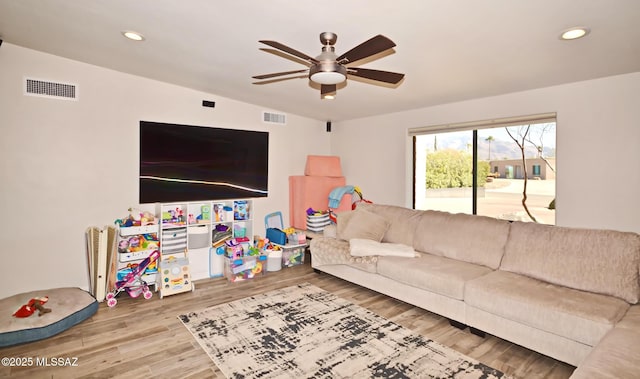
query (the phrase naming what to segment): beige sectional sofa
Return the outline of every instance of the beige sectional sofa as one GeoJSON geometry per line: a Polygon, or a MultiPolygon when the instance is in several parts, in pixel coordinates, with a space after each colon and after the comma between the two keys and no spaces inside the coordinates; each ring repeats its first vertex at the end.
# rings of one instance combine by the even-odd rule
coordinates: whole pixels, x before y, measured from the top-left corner
{"type": "Polygon", "coordinates": [[[390,205],[360,204],[357,210],[339,214],[337,226],[325,230],[325,236],[312,239],[310,246],[313,268],[333,275],[447,317],[454,325],[471,327],[476,333],[486,332],[578,367],[574,374],[576,378],[614,378],[639,377],[640,373],[640,234],[607,230],[571,228],[501,220],[487,217],[432,211],[419,211],[390,205]]]}

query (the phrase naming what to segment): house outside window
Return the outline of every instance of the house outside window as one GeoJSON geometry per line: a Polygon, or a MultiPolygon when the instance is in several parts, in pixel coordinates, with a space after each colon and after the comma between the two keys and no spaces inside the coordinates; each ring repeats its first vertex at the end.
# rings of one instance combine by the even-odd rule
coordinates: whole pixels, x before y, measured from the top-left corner
{"type": "Polygon", "coordinates": [[[550,117],[543,117],[537,122],[526,122],[519,123],[511,121],[502,123],[498,120],[492,120],[488,123],[469,126],[470,123],[410,130],[409,134],[413,137],[414,154],[412,163],[414,172],[414,208],[482,215],[503,219],[555,224],[555,208],[551,209],[550,205],[555,199],[555,113],[550,117]],[[523,192],[526,187],[526,205],[522,204],[523,192]],[[527,181],[527,186],[522,185],[527,181]]]}

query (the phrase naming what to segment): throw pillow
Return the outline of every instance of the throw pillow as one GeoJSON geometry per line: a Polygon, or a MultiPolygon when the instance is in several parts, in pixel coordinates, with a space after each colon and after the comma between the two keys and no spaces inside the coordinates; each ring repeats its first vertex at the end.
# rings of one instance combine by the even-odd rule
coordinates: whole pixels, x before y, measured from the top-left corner
{"type": "Polygon", "coordinates": [[[417,256],[417,254],[411,246],[393,243],[383,243],[367,239],[362,239],[354,238],[349,241],[350,245],[350,255],[358,257],[373,256],[385,256],[408,257],[412,258],[417,256]]]}
{"type": "Polygon", "coordinates": [[[368,239],[380,242],[390,225],[390,223],[383,217],[374,213],[363,210],[352,211],[346,218],[342,215],[338,218],[337,229],[337,237],[347,241],[356,238],[368,239]]]}
{"type": "Polygon", "coordinates": [[[344,234],[345,229],[346,231],[346,227],[351,219],[351,218],[354,213],[354,211],[345,211],[336,214],[336,235],[338,239],[346,240],[342,237],[344,234]]]}

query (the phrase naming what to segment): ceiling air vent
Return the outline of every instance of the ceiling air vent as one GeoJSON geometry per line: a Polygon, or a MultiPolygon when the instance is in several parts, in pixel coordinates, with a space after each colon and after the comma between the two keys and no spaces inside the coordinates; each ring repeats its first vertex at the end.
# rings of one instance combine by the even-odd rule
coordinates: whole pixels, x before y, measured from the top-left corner
{"type": "Polygon", "coordinates": [[[69,100],[77,100],[77,89],[75,84],[59,83],[29,78],[25,78],[24,94],[30,96],[35,96],[69,100]]]}
{"type": "Polygon", "coordinates": [[[263,116],[262,121],[266,123],[270,123],[283,125],[286,124],[286,114],[282,114],[269,112],[263,112],[262,114],[263,116]]]}

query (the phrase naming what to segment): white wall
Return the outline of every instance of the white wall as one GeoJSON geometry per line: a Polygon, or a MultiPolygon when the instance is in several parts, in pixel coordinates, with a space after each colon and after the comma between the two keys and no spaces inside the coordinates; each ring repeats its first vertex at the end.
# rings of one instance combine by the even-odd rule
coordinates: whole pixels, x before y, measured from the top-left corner
{"type": "Polygon", "coordinates": [[[408,128],[553,112],[557,112],[557,211],[556,224],[566,226],[604,228],[640,232],[640,208],[638,197],[640,189],[640,79],[640,73],[629,74],[510,94],[455,103],[374,117],[335,123],[331,135],[331,153],[341,156],[344,174],[349,184],[360,185],[366,198],[378,203],[411,206],[411,143],[407,133],[408,128]]]}
{"type": "Polygon", "coordinates": [[[261,112],[268,109],[227,99],[46,54],[4,43],[0,52],[0,208],[5,216],[0,232],[0,251],[2,255],[3,284],[0,288],[0,298],[24,291],[65,286],[88,288],[84,232],[88,226],[113,225],[114,220],[127,216],[127,207],[138,205],[138,127],[141,120],[264,131],[270,131],[269,197],[254,200],[254,232],[264,234],[263,215],[280,209],[288,220],[288,176],[303,174],[307,154],[329,154],[329,134],[325,130],[324,122],[289,115],[285,126],[261,123],[261,112]],[[80,101],[57,100],[23,95],[22,79],[26,77],[77,84],[80,101]],[[214,109],[201,107],[204,99],[217,102],[214,109]],[[291,140],[313,140],[314,144],[290,144],[291,140]]]}
{"type": "Polygon", "coordinates": [[[259,121],[263,108],[22,48],[5,42],[0,49],[0,202],[5,221],[0,229],[0,250],[4,275],[0,298],[24,291],[62,286],[88,287],[84,234],[86,227],[109,225],[125,215],[128,207],[137,205],[138,147],[138,122],[142,120],[265,131],[270,131],[269,198],[254,200],[254,231],[262,233],[262,218],[269,212],[281,209],[288,220],[288,176],[303,174],[306,154],[331,154],[340,155],[347,182],[362,187],[365,196],[377,203],[410,205],[411,194],[410,141],[407,135],[407,128],[551,112],[558,113],[557,142],[558,171],[557,192],[557,225],[597,227],[640,232],[640,209],[637,198],[640,180],[640,73],[636,73],[344,122],[334,122],[331,133],[326,133],[324,122],[289,115],[286,127],[264,124],[259,121]],[[78,84],[79,101],[54,100],[23,95],[23,76],[78,84]],[[202,99],[216,101],[215,109],[201,107],[202,99]],[[289,144],[290,140],[314,140],[313,144],[289,144]]]}

